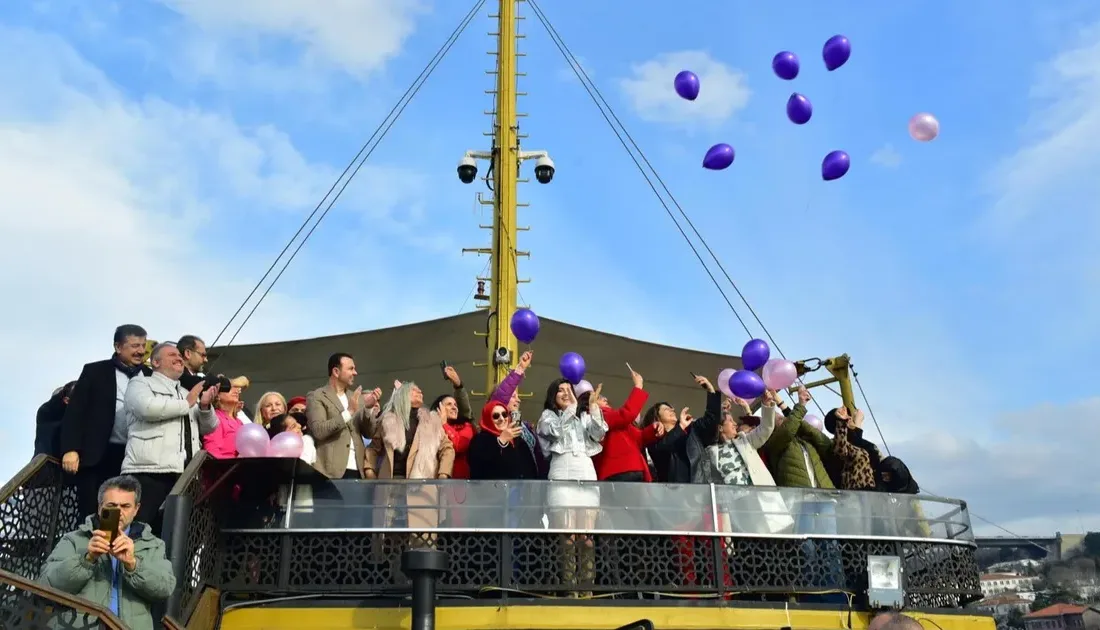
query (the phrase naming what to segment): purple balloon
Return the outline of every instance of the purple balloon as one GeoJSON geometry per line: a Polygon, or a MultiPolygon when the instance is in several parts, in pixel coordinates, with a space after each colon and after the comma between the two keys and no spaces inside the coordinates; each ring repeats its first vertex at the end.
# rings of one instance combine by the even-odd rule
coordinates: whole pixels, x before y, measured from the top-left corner
{"type": "Polygon", "coordinates": [[[511,331],[518,341],[525,344],[529,344],[533,342],[537,336],[540,328],[540,323],[538,317],[532,310],[524,308],[525,309],[518,309],[513,315],[510,323],[511,331]]]}
{"type": "Polygon", "coordinates": [[[800,68],[800,63],[798,58],[794,53],[787,51],[782,51],[773,56],[772,66],[774,73],[780,78],[784,80],[793,80],[798,76],[800,68]]]}
{"type": "Polygon", "coordinates": [[[851,44],[847,37],[840,35],[835,35],[827,40],[823,48],[823,59],[828,71],[833,71],[844,65],[849,60],[851,53],[851,44]]]}
{"type": "Polygon", "coordinates": [[[748,400],[752,400],[762,395],[765,391],[766,387],[760,375],[748,370],[737,370],[730,379],[729,384],[729,388],[735,396],[748,400]]]}
{"type": "Polygon", "coordinates": [[[703,161],[703,167],[710,170],[722,170],[727,168],[733,163],[735,155],[733,147],[724,143],[713,145],[707,152],[703,161]]]}
{"type": "Polygon", "coordinates": [[[844,176],[850,170],[850,156],[844,151],[837,150],[831,152],[825,156],[822,165],[822,178],[826,181],[830,181],[838,179],[844,176]]]}
{"type": "Polygon", "coordinates": [[[700,91],[700,82],[698,76],[694,73],[688,70],[684,70],[677,74],[674,80],[674,86],[678,95],[687,100],[694,101],[697,97],[700,91]]]}
{"type": "Polygon", "coordinates": [[[812,115],[812,105],[808,98],[801,94],[797,93],[793,93],[789,98],[786,107],[787,117],[794,123],[800,125],[804,124],[810,120],[812,115]]]}
{"type": "Polygon", "coordinates": [[[248,423],[241,427],[237,432],[235,439],[235,446],[238,453],[238,457],[266,457],[270,439],[268,433],[261,425],[253,423],[248,423]]]}
{"type": "Polygon", "coordinates": [[[574,385],[579,384],[584,377],[586,367],[583,357],[577,353],[573,352],[568,352],[562,355],[559,363],[559,367],[562,377],[574,385]]]}
{"type": "Polygon", "coordinates": [[[767,343],[760,339],[752,339],[744,345],[741,355],[743,370],[754,371],[763,367],[767,362],[770,357],[770,349],[767,343]]]}

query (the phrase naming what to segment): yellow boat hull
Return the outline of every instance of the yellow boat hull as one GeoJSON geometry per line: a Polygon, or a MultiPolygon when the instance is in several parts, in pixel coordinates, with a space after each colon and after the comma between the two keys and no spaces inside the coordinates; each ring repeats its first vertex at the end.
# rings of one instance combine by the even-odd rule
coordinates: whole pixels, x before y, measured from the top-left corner
{"type": "MultiPolygon", "coordinates": [[[[666,606],[594,605],[588,601],[569,604],[545,605],[490,605],[440,606],[436,613],[436,630],[592,630],[598,628],[616,628],[643,619],[651,620],[656,630],[778,629],[788,627],[800,630],[866,629],[870,616],[866,613],[844,611],[725,606],[670,605],[666,606]]],[[[253,607],[232,609],[222,613],[222,630],[271,630],[279,628],[308,628],[312,630],[359,629],[384,630],[402,630],[410,627],[411,613],[410,608],[305,606],[301,607],[253,607]]],[[[995,623],[991,617],[974,615],[910,612],[928,630],[995,630],[995,623]]]]}

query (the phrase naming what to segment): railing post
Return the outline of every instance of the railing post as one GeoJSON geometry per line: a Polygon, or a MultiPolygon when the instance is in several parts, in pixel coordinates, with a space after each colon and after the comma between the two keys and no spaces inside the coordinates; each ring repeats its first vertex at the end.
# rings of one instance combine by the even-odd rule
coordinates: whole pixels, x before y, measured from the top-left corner
{"type": "Polygon", "coordinates": [[[168,558],[172,566],[177,582],[177,587],[167,601],[167,614],[182,621],[181,601],[184,590],[182,586],[189,577],[188,572],[191,562],[187,549],[189,526],[193,503],[190,497],[180,494],[174,494],[167,497],[164,502],[163,535],[168,558]]]}
{"type": "Polygon", "coordinates": [[[412,580],[412,617],[411,630],[435,630],[435,614],[436,582],[448,569],[449,560],[446,552],[428,548],[416,548],[403,551],[401,559],[401,570],[412,580]]]}

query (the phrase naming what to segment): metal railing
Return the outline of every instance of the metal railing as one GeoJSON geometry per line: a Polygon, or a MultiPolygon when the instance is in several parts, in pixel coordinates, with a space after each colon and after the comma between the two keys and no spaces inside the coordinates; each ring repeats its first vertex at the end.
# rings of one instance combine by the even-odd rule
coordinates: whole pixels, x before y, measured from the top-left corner
{"type": "Polygon", "coordinates": [[[0,570],[0,584],[4,585],[0,593],[0,628],[50,628],[56,630],[129,630],[118,617],[104,608],[86,600],[37,583],[9,571],[0,570]]]}

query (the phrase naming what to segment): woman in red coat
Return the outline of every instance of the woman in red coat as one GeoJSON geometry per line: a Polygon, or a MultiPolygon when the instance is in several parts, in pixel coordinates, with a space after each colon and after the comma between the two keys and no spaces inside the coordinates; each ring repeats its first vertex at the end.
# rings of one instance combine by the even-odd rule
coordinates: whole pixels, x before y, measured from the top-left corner
{"type": "Polygon", "coordinates": [[[622,407],[616,410],[609,407],[605,397],[598,401],[609,430],[602,441],[603,450],[593,458],[598,479],[602,481],[652,481],[651,473],[643,452],[643,432],[635,424],[649,398],[643,387],[643,377],[631,369],[633,388],[622,407]]]}

